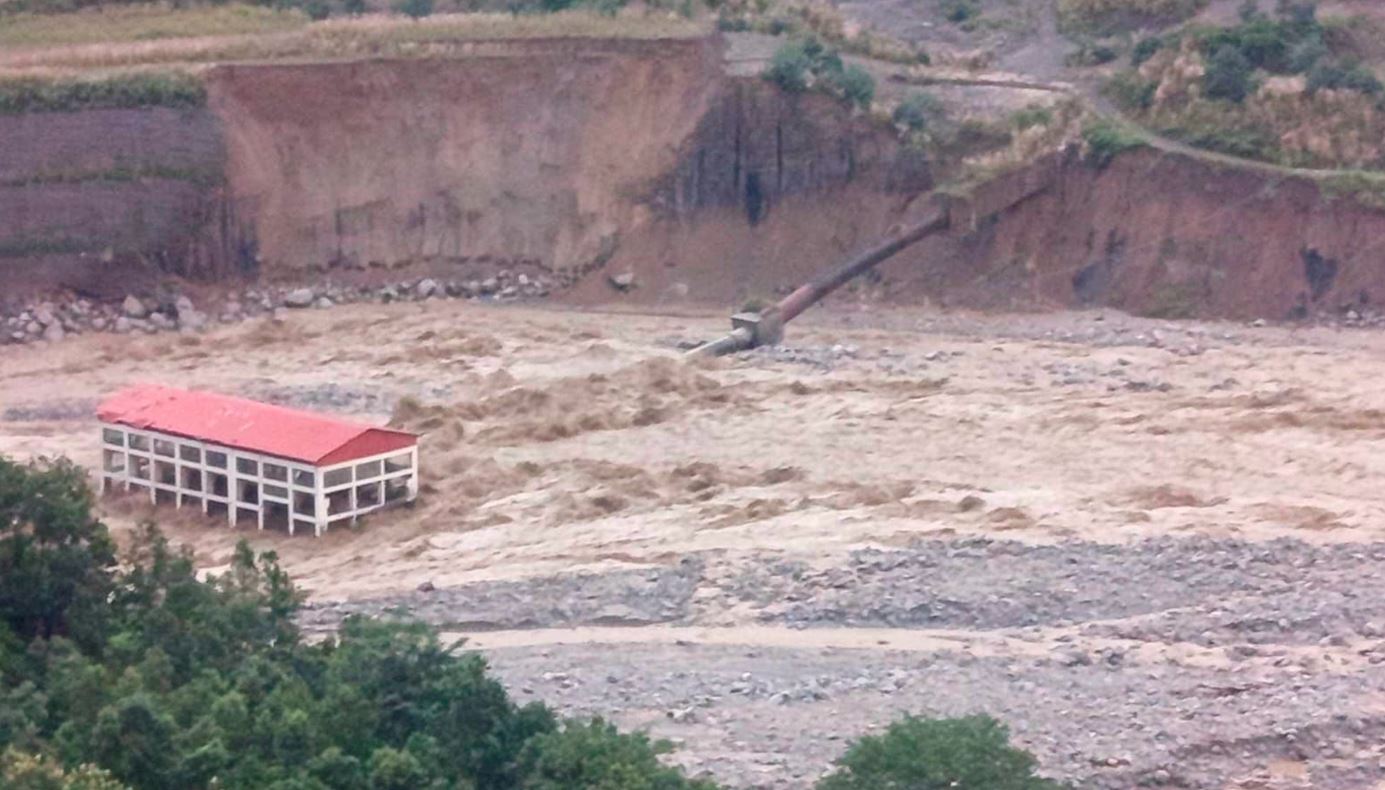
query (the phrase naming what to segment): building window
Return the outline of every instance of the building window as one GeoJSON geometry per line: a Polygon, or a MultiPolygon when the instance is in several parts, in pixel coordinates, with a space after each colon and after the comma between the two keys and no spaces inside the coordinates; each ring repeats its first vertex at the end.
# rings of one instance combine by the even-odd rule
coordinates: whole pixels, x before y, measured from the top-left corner
{"type": "Polygon", "coordinates": [[[106,444],[117,446],[124,446],[124,432],[117,429],[107,428],[103,430],[103,439],[106,444]]]}
{"type": "Polygon", "coordinates": [[[200,448],[189,445],[179,445],[179,457],[184,461],[197,463],[201,461],[202,454],[200,448]]]}
{"type": "Polygon", "coordinates": [[[258,475],[258,463],[251,459],[238,457],[236,460],[236,469],[239,474],[250,475],[258,475]]]}
{"type": "Polygon", "coordinates": [[[264,463],[264,477],[268,479],[279,481],[287,481],[287,468],[281,465],[269,463],[264,463]]]}
{"type": "Polygon", "coordinates": [[[167,457],[174,457],[175,453],[174,447],[174,443],[170,441],[162,439],[154,439],[154,454],[167,457]]]}
{"type": "Polygon", "coordinates": [[[150,448],[148,436],[135,434],[130,434],[128,442],[131,449],[147,452],[150,448]]]}
{"type": "Polygon", "coordinates": [[[228,459],[225,453],[217,451],[208,450],[206,453],[206,463],[210,466],[223,469],[227,467],[228,459]]]}
{"type": "Polygon", "coordinates": [[[313,471],[309,470],[299,470],[295,469],[293,476],[293,482],[295,486],[303,488],[311,489],[315,487],[315,475],[313,471]]]}
{"type": "Polygon", "coordinates": [[[352,481],[351,472],[350,467],[329,471],[324,474],[324,486],[330,488],[348,484],[352,481]]]}
{"type": "Polygon", "coordinates": [[[363,480],[375,478],[380,476],[382,472],[382,463],[378,461],[357,464],[355,475],[357,480],[363,480]]]}

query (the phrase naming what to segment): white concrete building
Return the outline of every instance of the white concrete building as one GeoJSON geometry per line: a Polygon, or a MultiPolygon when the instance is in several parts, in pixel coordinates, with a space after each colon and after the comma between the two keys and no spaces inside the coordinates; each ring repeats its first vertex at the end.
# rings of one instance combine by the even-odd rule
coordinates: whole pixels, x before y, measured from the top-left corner
{"type": "Polygon", "coordinates": [[[251,521],[260,529],[283,529],[291,535],[307,529],[320,536],[332,526],[387,506],[414,501],[418,490],[418,437],[413,434],[223,395],[157,386],[139,386],[116,393],[97,408],[102,430],[101,488],[104,493],[116,485],[127,491],[147,491],[151,502],[200,507],[204,513],[224,515],[230,525],[251,521]]]}

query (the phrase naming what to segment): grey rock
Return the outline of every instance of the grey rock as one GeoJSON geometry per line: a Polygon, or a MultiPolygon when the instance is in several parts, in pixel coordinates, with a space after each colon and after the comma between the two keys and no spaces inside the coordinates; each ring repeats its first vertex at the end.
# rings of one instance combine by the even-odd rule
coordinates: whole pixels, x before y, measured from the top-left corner
{"type": "Polygon", "coordinates": [[[418,283],[414,290],[417,297],[421,299],[426,299],[436,295],[439,291],[439,287],[437,282],[430,278],[425,278],[418,283]]]}
{"type": "Polygon", "coordinates": [[[326,296],[319,296],[314,303],[314,307],[320,309],[325,309],[333,307],[335,304],[332,299],[326,296]]]}
{"type": "Polygon", "coordinates": [[[65,336],[65,332],[60,324],[54,323],[47,326],[43,332],[43,339],[50,342],[54,342],[61,341],[65,336]]]}
{"type": "Polygon", "coordinates": [[[122,303],[121,308],[124,315],[133,318],[145,318],[148,314],[148,309],[140,299],[133,295],[128,295],[122,303]]]}
{"type": "Polygon", "coordinates": [[[608,280],[613,287],[621,291],[627,291],[634,287],[636,282],[634,272],[626,271],[609,275],[608,280]]]}
{"type": "Polygon", "coordinates": [[[196,331],[204,328],[208,322],[208,318],[205,313],[190,308],[185,311],[180,309],[178,317],[178,324],[181,329],[192,331],[196,331]]]}
{"type": "Polygon", "coordinates": [[[297,288],[287,293],[283,298],[283,304],[288,307],[295,308],[306,308],[312,305],[315,299],[315,295],[312,289],[308,288],[297,288]]]}

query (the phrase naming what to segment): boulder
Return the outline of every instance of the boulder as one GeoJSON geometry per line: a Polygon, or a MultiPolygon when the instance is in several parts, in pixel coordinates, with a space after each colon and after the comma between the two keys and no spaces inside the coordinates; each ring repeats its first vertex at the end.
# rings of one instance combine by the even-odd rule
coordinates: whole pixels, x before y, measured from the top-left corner
{"type": "Polygon", "coordinates": [[[627,291],[634,287],[635,283],[635,277],[633,272],[626,271],[609,275],[608,280],[612,286],[621,291],[627,291]]]}
{"type": "Polygon", "coordinates": [[[295,308],[305,308],[309,307],[314,303],[315,295],[311,289],[307,288],[299,288],[291,291],[286,294],[283,299],[283,304],[288,307],[295,308]]]}
{"type": "Polygon", "coordinates": [[[148,309],[140,299],[133,295],[127,295],[122,304],[122,310],[125,316],[132,318],[145,318],[148,314],[148,309]]]}

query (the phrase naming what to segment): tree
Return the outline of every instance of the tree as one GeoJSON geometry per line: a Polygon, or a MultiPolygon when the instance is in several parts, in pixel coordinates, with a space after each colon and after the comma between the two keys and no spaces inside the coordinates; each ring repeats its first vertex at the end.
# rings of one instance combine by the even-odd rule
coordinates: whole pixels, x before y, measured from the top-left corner
{"type": "Polygon", "coordinates": [[[1241,103],[1252,89],[1252,65],[1239,49],[1231,46],[1221,46],[1208,61],[1203,79],[1203,87],[1207,97],[1241,103]]]}
{"type": "Polygon", "coordinates": [[[942,104],[934,95],[923,92],[914,92],[905,98],[895,109],[892,115],[894,123],[899,126],[903,126],[912,131],[923,131],[944,115],[944,109],[942,104]]]}
{"type": "Polygon", "coordinates": [[[94,648],[102,641],[102,611],[111,587],[110,570],[115,565],[115,548],[104,525],[90,514],[91,497],[83,470],[65,460],[41,461],[22,466],[0,456],[0,620],[22,641],[66,635],[88,648],[94,648]]]}
{"type": "Polygon", "coordinates": [[[367,6],[365,0],[343,0],[343,12],[350,16],[358,16],[364,14],[367,10],[367,6]]]}
{"type": "Polygon", "coordinates": [[[591,788],[603,790],[716,790],[711,782],[688,779],[676,770],[659,762],[658,755],[667,749],[667,744],[650,742],[644,734],[620,734],[614,726],[598,719],[587,722],[570,722],[561,730],[534,737],[526,746],[520,757],[522,780],[521,786],[527,790],[572,790],[591,788]]]}
{"type": "Polygon", "coordinates": [[[873,77],[866,71],[860,67],[853,65],[846,67],[833,78],[834,91],[849,105],[863,109],[869,109],[873,101],[875,90],[875,83],[873,77]]]}
{"type": "Polygon", "coordinates": [[[817,790],[1059,790],[1060,785],[1034,775],[1035,761],[1031,754],[1009,746],[1007,728],[988,716],[972,716],[958,719],[930,719],[907,717],[893,724],[881,735],[864,737],[855,742],[837,763],[837,769],[817,784],[817,790]]]}
{"type": "Polygon", "coordinates": [[[792,41],[785,44],[775,51],[765,74],[766,78],[774,82],[782,89],[791,93],[804,92],[808,87],[808,82],[813,64],[803,41],[792,41]]]}

